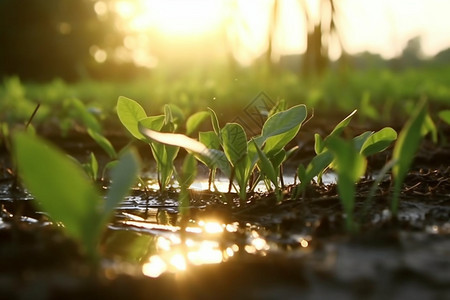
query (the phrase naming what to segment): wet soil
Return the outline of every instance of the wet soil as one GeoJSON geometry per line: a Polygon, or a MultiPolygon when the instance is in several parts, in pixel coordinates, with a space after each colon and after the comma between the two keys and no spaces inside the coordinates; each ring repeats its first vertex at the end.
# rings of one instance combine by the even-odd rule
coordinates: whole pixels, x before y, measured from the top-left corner
{"type": "MultiPolygon", "coordinates": [[[[369,177],[358,184],[355,217],[360,227],[356,233],[347,233],[344,228],[344,219],[335,184],[311,187],[301,199],[291,199],[292,187],[286,187],[284,200],[278,203],[270,192],[253,193],[245,205],[237,205],[234,194],[191,191],[190,224],[197,229],[201,220],[212,220],[231,228],[215,235],[193,230],[186,237],[199,244],[205,241],[216,244],[221,253],[229,253],[214,263],[189,263],[186,270],[169,270],[153,277],[145,275],[144,267],[152,257],[164,255],[160,240],[174,240],[183,238],[177,206],[177,190],[173,189],[163,195],[154,191],[134,190],[118,209],[104,236],[101,247],[103,254],[102,265],[95,269],[86,261],[76,244],[65,236],[62,230],[50,222],[45,214],[35,209],[32,197],[22,190],[12,189],[13,181],[3,166],[0,184],[0,299],[258,299],[450,299],[450,146],[436,146],[425,140],[403,187],[398,217],[394,219],[389,212],[390,188],[390,176],[386,177],[378,187],[377,193],[370,203],[365,200],[373,180],[369,177]]],[[[371,169],[376,170],[389,154],[384,154],[371,160],[371,169]]]]}

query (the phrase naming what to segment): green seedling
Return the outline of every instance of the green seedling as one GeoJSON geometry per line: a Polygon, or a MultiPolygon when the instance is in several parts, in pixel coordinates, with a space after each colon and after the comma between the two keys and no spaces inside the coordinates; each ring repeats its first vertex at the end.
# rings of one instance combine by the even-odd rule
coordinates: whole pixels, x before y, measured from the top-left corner
{"type": "MultiPolygon", "coordinates": [[[[243,202],[246,198],[246,188],[249,184],[250,179],[258,160],[267,158],[276,169],[276,174],[280,174],[279,168],[282,162],[286,157],[284,148],[297,134],[303,122],[306,118],[307,113],[305,105],[298,105],[284,111],[279,111],[270,116],[263,125],[261,135],[248,141],[242,126],[238,124],[226,124],[221,130],[216,115],[211,109],[210,111],[214,130],[218,136],[219,140],[229,162],[232,167],[230,182],[235,178],[239,187],[238,194],[243,202]],[[257,152],[259,150],[263,152],[264,156],[257,152]]],[[[260,171],[268,178],[274,177],[270,174],[265,174],[265,171],[269,171],[268,165],[264,165],[260,164],[260,171]]],[[[278,187],[278,183],[274,186],[278,187]]]]}
{"type": "MultiPolygon", "coordinates": [[[[193,139],[181,134],[162,133],[148,128],[141,121],[139,126],[140,134],[153,141],[169,145],[183,147],[188,151],[194,153],[196,158],[208,166],[210,170],[219,169],[230,178],[230,187],[234,180],[236,180],[238,187],[237,191],[241,200],[245,201],[247,192],[247,188],[252,173],[259,159],[258,149],[264,153],[265,157],[271,161],[273,167],[278,168],[286,156],[284,148],[297,134],[300,128],[302,123],[306,118],[306,107],[303,105],[297,105],[285,111],[275,113],[263,124],[262,134],[252,140],[248,141],[244,130],[241,125],[234,123],[228,123],[221,129],[215,112],[211,110],[210,111],[214,132],[200,134],[202,142],[193,139]],[[216,148],[220,145],[223,151],[216,148]]],[[[267,170],[265,166],[260,166],[263,173],[267,170]]],[[[270,174],[270,178],[274,178],[270,174]]]]}
{"type": "Polygon", "coordinates": [[[154,143],[139,132],[138,125],[141,120],[141,125],[149,129],[157,131],[164,130],[168,130],[172,132],[176,129],[177,125],[174,121],[174,117],[170,106],[165,106],[165,115],[154,116],[148,117],[143,108],[136,101],[123,97],[119,97],[117,105],[117,113],[121,122],[130,133],[136,138],[149,144],[153,155],[157,164],[159,189],[164,192],[171,179],[173,172],[173,163],[178,153],[179,148],[158,143],[154,143]]]}
{"type": "MultiPolygon", "coordinates": [[[[325,146],[324,146],[327,140],[334,137],[339,136],[342,132],[348,125],[357,111],[358,110],[355,110],[345,118],[335,126],[335,127],[332,131],[327,137],[323,138],[318,134],[317,133],[314,135],[315,139],[315,146],[314,148],[317,155],[318,155],[325,151],[325,146]]],[[[326,168],[329,164],[322,169],[317,175],[317,180],[320,185],[322,182],[322,177],[323,173],[326,169],[326,168]]],[[[321,161],[326,162],[329,155],[324,155],[321,159],[321,161]]],[[[315,174],[313,177],[316,176],[315,174]]]]}
{"type": "MultiPolygon", "coordinates": [[[[324,139],[317,135],[316,136],[316,142],[315,146],[317,154],[306,167],[301,164],[297,170],[297,175],[300,180],[300,183],[297,187],[293,195],[294,198],[298,198],[302,192],[304,192],[308,184],[317,176],[320,184],[320,176],[325,172],[327,168],[333,165],[334,157],[333,153],[327,149],[326,144],[328,140],[337,137],[348,124],[355,111],[338,124],[332,132],[324,139]]],[[[397,133],[391,127],[386,127],[377,132],[365,132],[353,139],[353,146],[356,151],[365,157],[384,151],[397,137],[397,133]]]]}
{"type": "Polygon", "coordinates": [[[306,169],[304,165],[300,164],[297,170],[297,175],[300,180],[300,184],[296,188],[293,194],[293,198],[295,199],[299,197],[301,193],[303,193],[312,180],[317,176],[318,183],[321,183],[321,178],[323,174],[328,167],[333,161],[333,155],[330,151],[325,148],[325,142],[330,138],[338,136],[345,128],[350,122],[357,110],[354,110],[353,112],[336,125],[330,134],[324,139],[318,134],[315,134],[315,149],[316,155],[306,167],[306,169]]]}
{"type": "Polygon", "coordinates": [[[405,178],[409,170],[422,137],[426,132],[426,119],[427,111],[425,102],[422,102],[417,108],[416,110],[400,132],[399,136],[394,148],[393,154],[393,158],[396,162],[393,168],[392,172],[394,179],[394,184],[393,197],[391,203],[391,211],[394,216],[396,216],[398,210],[400,191],[405,178]]]}
{"type": "Polygon", "coordinates": [[[25,185],[36,198],[36,203],[43,211],[47,212],[52,220],[57,223],[61,222],[64,226],[66,233],[79,242],[84,252],[93,262],[97,262],[99,258],[99,244],[101,236],[114,209],[129,191],[130,186],[134,183],[138,170],[138,161],[136,156],[131,152],[124,154],[112,172],[112,183],[104,200],[100,195],[96,188],[79,166],[58,149],[39,138],[30,134],[22,133],[16,133],[13,138],[14,151],[21,177],[25,185]]]}
{"type": "Polygon", "coordinates": [[[188,207],[190,203],[189,187],[194,181],[196,177],[197,173],[197,162],[193,155],[187,154],[183,162],[181,170],[178,174],[177,178],[180,186],[179,201],[180,212],[182,216],[186,215],[188,207]]]}
{"type": "Polygon", "coordinates": [[[336,162],[334,167],[337,172],[338,179],[337,182],[338,191],[343,209],[345,214],[345,225],[347,230],[351,232],[356,231],[356,225],[354,221],[353,215],[355,203],[355,183],[358,182],[365,171],[367,164],[365,157],[355,149],[353,141],[346,141],[336,137],[332,137],[327,140],[326,147],[333,153],[335,161],[336,162]]]}
{"type": "MultiPolygon", "coordinates": [[[[180,123],[184,121],[184,116],[181,110],[176,105],[165,105],[164,110],[164,115],[148,116],[140,104],[133,100],[121,96],[118,100],[117,107],[117,113],[121,122],[130,133],[137,139],[149,144],[154,158],[155,158],[157,165],[159,189],[163,192],[169,184],[174,171],[174,161],[178,153],[180,145],[172,143],[163,143],[156,141],[141,133],[139,128],[145,129],[156,132],[163,132],[171,134],[175,134],[180,127],[180,123]]],[[[198,112],[189,117],[186,122],[186,131],[188,135],[193,134],[204,120],[210,115],[206,112],[198,112]]]]}

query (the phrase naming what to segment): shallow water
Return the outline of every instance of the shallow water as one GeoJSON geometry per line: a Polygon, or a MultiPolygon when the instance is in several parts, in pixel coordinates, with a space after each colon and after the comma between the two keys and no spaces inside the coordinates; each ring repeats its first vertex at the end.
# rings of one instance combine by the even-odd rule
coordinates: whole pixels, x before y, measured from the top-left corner
{"type": "MultiPolygon", "coordinates": [[[[142,189],[136,190],[120,204],[102,242],[102,247],[105,257],[104,270],[113,269],[115,273],[131,273],[150,278],[187,274],[198,276],[198,268],[213,267],[217,277],[230,279],[229,287],[253,279],[258,283],[253,289],[263,298],[281,294],[292,297],[300,292],[311,297],[323,298],[335,294],[359,296],[361,291],[354,286],[362,286],[365,294],[382,296],[388,289],[391,295],[402,295],[418,289],[423,295],[442,296],[450,295],[446,287],[450,286],[450,262],[448,250],[450,246],[450,210],[447,199],[406,199],[400,203],[399,225],[390,225],[386,206],[375,201],[370,213],[372,227],[368,231],[354,236],[346,234],[342,229],[339,199],[335,197],[313,199],[309,202],[288,201],[278,204],[259,199],[247,207],[232,209],[221,203],[225,200],[211,192],[197,189],[204,187],[208,181],[204,180],[193,183],[189,222],[183,230],[178,208],[176,186],[164,194],[153,192],[145,193],[142,189]],[[231,268],[246,278],[227,274],[231,268]],[[274,276],[270,284],[260,284],[268,276],[274,276]],[[305,280],[309,288],[304,290],[305,280]]],[[[25,193],[12,196],[8,185],[0,185],[0,202],[7,208],[13,204],[30,202],[31,196],[25,193]]],[[[26,209],[21,222],[28,223],[40,222],[38,216],[28,215],[26,209]]],[[[0,229],[7,230],[9,225],[2,216],[0,220],[0,229]]],[[[228,180],[220,179],[216,185],[225,187],[228,192],[228,180]]],[[[284,181],[290,183],[289,178],[284,181]]]]}

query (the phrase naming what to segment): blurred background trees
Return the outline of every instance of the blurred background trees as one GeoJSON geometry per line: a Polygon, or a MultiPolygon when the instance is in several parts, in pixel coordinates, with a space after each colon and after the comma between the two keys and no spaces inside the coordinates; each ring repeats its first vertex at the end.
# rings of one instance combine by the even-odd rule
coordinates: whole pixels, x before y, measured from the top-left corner
{"type": "MultiPolygon", "coordinates": [[[[398,57],[388,61],[377,54],[367,53],[363,55],[349,54],[349,33],[354,27],[355,18],[362,22],[357,9],[348,14],[350,1],[320,0],[275,0],[247,1],[235,0],[213,1],[101,0],[0,0],[0,77],[18,76],[25,81],[46,81],[56,78],[72,81],[83,79],[130,79],[150,72],[153,68],[170,69],[175,73],[208,67],[209,63],[233,66],[233,72],[240,67],[264,64],[270,72],[286,68],[300,76],[320,76],[331,66],[337,63],[356,66],[372,65],[402,67],[408,62],[415,61],[414,66],[425,64],[421,50],[421,38],[416,37],[409,43],[397,42],[395,46],[398,57]]],[[[376,24],[365,24],[375,30],[382,25],[384,29],[394,26],[394,22],[383,20],[376,24]]],[[[386,4],[379,4],[380,9],[404,9],[406,14],[409,7],[391,7],[386,4]]],[[[358,8],[370,13],[368,6],[371,2],[367,1],[358,8]]],[[[367,30],[367,36],[376,33],[367,30]]],[[[430,7],[419,3],[418,7],[430,7]]],[[[439,59],[447,57],[440,54],[439,59]]]]}
{"type": "Polygon", "coordinates": [[[123,38],[114,25],[115,15],[109,13],[100,18],[94,9],[95,2],[91,0],[0,0],[0,76],[11,75],[18,75],[24,79],[43,81],[59,77],[71,81],[85,77],[101,77],[101,73],[105,74],[105,68],[110,70],[118,67],[111,64],[100,66],[95,59],[95,55],[106,55],[107,49],[116,47],[121,44],[123,38]]]}

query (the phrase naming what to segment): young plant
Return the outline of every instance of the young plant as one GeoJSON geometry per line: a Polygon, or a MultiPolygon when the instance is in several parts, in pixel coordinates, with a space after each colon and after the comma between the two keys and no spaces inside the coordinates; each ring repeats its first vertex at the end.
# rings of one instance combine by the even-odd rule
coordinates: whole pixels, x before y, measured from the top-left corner
{"type": "Polygon", "coordinates": [[[354,143],[351,141],[346,141],[337,137],[329,138],[326,143],[327,148],[333,153],[336,163],[334,167],[337,172],[338,178],[337,185],[340,198],[345,215],[345,224],[347,231],[352,232],[356,230],[356,225],[353,218],[354,205],[355,201],[355,183],[359,181],[366,169],[367,163],[366,158],[354,147],[354,143]]]}
{"type": "Polygon", "coordinates": [[[417,108],[416,110],[400,132],[399,136],[394,148],[393,154],[393,158],[396,162],[393,168],[392,172],[394,179],[394,184],[393,197],[391,203],[391,211],[394,216],[397,215],[400,193],[402,185],[413,161],[417,149],[423,135],[426,134],[425,120],[426,120],[427,111],[425,102],[422,102],[417,108]]]}
{"type": "MultiPolygon", "coordinates": [[[[230,187],[235,179],[239,188],[237,189],[241,201],[245,201],[247,194],[247,188],[252,173],[259,159],[258,150],[262,151],[269,160],[273,161],[273,166],[279,167],[280,163],[285,157],[284,147],[297,135],[302,123],[306,118],[306,107],[303,105],[297,105],[285,111],[278,112],[273,115],[264,123],[261,135],[251,140],[247,141],[247,137],[242,126],[236,123],[228,123],[221,129],[216,115],[214,111],[210,110],[213,127],[216,137],[211,133],[203,135],[203,140],[216,147],[217,140],[224,151],[209,148],[203,143],[181,134],[162,133],[146,128],[141,120],[139,128],[141,134],[145,136],[150,140],[168,145],[180,146],[195,154],[196,158],[200,160],[212,170],[218,168],[226,174],[230,179],[230,187]]],[[[264,165],[261,168],[262,172],[267,171],[264,165]]]]}
{"type": "Polygon", "coordinates": [[[135,101],[122,96],[118,98],[117,109],[117,113],[121,122],[130,133],[136,138],[149,144],[153,155],[157,164],[159,186],[161,191],[164,191],[170,182],[173,172],[173,163],[177,155],[179,149],[178,147],[168,146],[148,140],[146,137],[139,132],[138,125],[140,121],[144,127],[155,131],[166,130],[175,130],[176,126],[173,122],[173,116],[171,113],[171,108],[168,106],[165,107],[165,115],[154,116],[148,117],[144,109],[135,101]]]}
{"type": "MultiPolygon", "coordinates": [[[[356,111],[354,111],[336,126],[332,132],[324,139],[317,135],[316,136],[316,140],[315,147],[317,155],[313,158],[306,168],[302,165],[298,166],[297,174],[301,182],[296,188],[296,190],[293,195],[297,199],[303,191],[304,192],[307,186],[316,175],[318,179],[320,183],[320,177],[328,167],[333,166],[333,162],[335,158],[333,152],[326,147],[328,140],[336,138],[349,123],[350,120],[356,111]]],[[[397,137],[397,133],[391,127],[386,127],[376,132],[365,132],[353,139],[353,146],[356,151],[365,157],[384,151],[397,137]]]]}
{"type": "Polygon", "coordinates": [[[138,159],[131,151],[123,155],[112,173],[112,183],[104,200],[96,189],[96,188],[79,166],[58,149],[39,138],[30,134],[22,133],[16,133],[13,138],[14,151],[21,177],[25,185],[36,198],[36,203],[43,211],[47,212],[53,221],[62,223],[67,234],[79,242],[83,250],[94,263],[99,260],[99,251],[98,247],[102,233],[114,209],[129,191],[130,186],[134,183],[138,170],[138,159]]]}
{"type": "MultiPolygon", "coordinates": [[[[117,107],[117,113],[121,122],[130,133],[137,139],[149,144],[154,158],[155,158],[157,165],[159,189],[163,192],[169,184],[174,171],[174,161],[178,153],[180,145],[156,142],[140,132],[139,127],[157,132],[165,132],[173,134],[179,129],[181,122],[185,119],[180,109],[174,105],[166,105],[164,108],[164,115],[148,116],[140,104],[133,100],[121,96],[118,100],[117,107]]],[[[186,122],[186,130],[187,134],[192,134],[197,128],[209,115],[207,112],[199,112],[189,117],[186,122]]]]}
{"type": "Polygon", "coordinates": [[[300,180],[300,184],[296,188],[293,194],[294,199],[298,198],[305,190],[312,180],[317,176],[317,181],[321,184],[321,178],[323,174],[328,167],[333,161],[333,154],[329,150],[325,148],[325,144],[328,139],[338,136],[345,128],[350,122],[357,110],[354,110],[353,112],[336,125],[330,134],[324,139],[319,134],[315,134],[315,149],[316,155],[306,167],[306,169],[304,165],[300,164],[297,170],[297,175],[300,180]]]}
{"type": "Polygon", "coordinates": [[[192,154],[187,154],[183,162],[181,170],[178,174],[177,178],[180,185],[179,203],[179,207],[180,213],[183,217],[186,215],[188,207],[190,203],[190,198],[188,189],[195,179],[197,174],[197,162],[192,154]]]}

